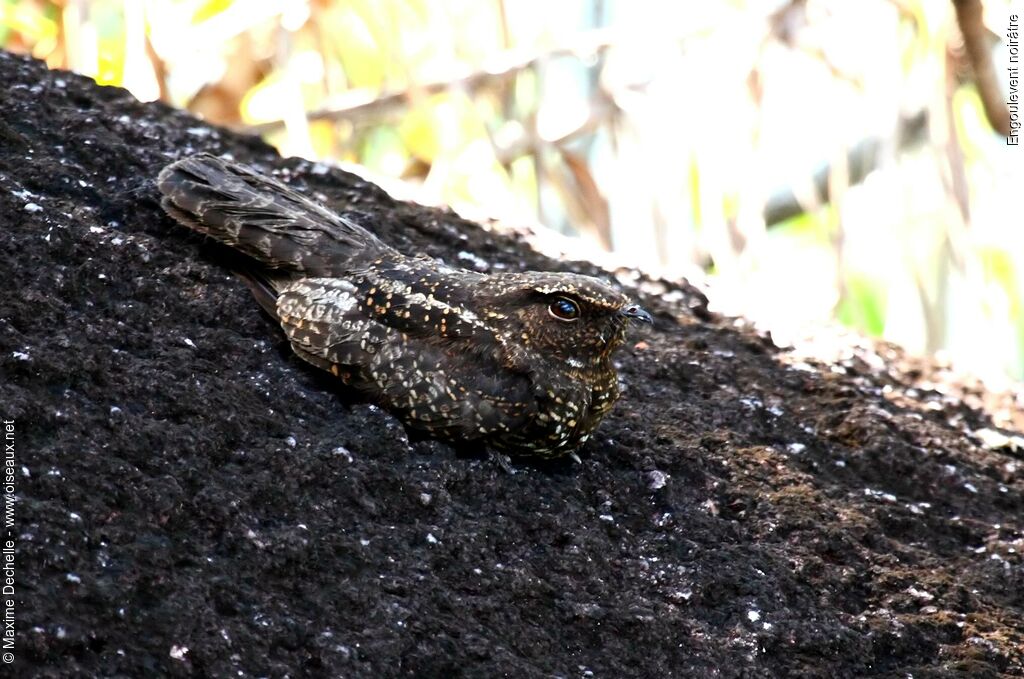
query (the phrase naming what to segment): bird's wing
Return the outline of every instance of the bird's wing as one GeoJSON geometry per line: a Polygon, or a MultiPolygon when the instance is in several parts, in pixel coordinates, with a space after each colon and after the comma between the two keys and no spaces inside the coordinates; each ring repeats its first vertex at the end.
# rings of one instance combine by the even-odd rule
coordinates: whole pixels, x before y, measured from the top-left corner
{"type": "Polygon", "coordinates": [[[354,255],[372,256],[391,251],[389,247],[364,228],[249,167],[206,154],[200,154],[182,159],[164,168],[157,179],[157,185],[163,196],[160,204],[168,214],[184,225],[214,238],[256,260],[266,267],[313,276],[334,276],[347,269],[354,255]]]}
{"type": "Polygon", "coordinates": [[[400,326],[410,319],[394,310],[379,314],[369,306],[359,283],[349,279],[317,278],[295,281],[280,293],[276,311],[297,355],[339,377],[394,412],[413,427],[452,439],[474,440],[525,425],[536,409],[529,376],[502,368],[493,347],[476,335],[428,335],[405,332],[400,326]]]}
{"type": "Polygon", "coordinates": [[[459,339],[478,338],[476,344],[483,345],[494,341],[494,330],[489,319],[477,317],[473,301],[486,277],[474,272],[446,267],[435,260],[399,256],[379,259],[370,264],[349,273],[348,278],[355,284],[358,304],[365,315],[412,337],[445,341],[455,341],[459,339]]]}

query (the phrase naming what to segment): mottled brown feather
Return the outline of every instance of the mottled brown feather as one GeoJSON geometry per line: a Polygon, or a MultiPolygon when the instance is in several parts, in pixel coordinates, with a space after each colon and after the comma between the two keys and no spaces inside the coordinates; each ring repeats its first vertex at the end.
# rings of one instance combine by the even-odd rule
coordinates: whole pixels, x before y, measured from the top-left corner
{"type": "Polygon", "coordinates": [[[509,453],[548,456],[565,455],[584,443],[619,396],[618,380],[610,356],[623,342],[628,318],[651,319],[619,292],[600,280],[575,274],[534,272],[487,275],[446,266],[429,258],[404,256],[359,225],[335,214],[284,185],[245,166],[205,154],[182,159],[162,170],[157,181],[165,211],[181,224],[213,238],[251,258],[251,268],[244,274],[259,303],[278,319],[298,357],[337,376],[395,414],[408,426],[454,442],[479,441],[509,453]],[[567,303],[578,313],[574,319],[559,318],[567,303]]]}

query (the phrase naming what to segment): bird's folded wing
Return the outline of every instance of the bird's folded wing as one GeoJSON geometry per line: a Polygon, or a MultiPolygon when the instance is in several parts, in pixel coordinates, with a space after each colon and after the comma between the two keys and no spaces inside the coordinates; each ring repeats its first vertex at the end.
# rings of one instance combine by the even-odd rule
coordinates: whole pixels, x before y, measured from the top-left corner
{"type": "Polygon", "coordinates": [[[162,170],[156,183],[163,196],[161,203],[164,210],[178,221],[255,259],[266,267],[315,276],[335,276],[350,266],[352,256],[369,257],[392,250],[366,229],[307,198],[274,179],[258,173],[250,168],[207,154],[200,154],[177,161],[162,170]]]}

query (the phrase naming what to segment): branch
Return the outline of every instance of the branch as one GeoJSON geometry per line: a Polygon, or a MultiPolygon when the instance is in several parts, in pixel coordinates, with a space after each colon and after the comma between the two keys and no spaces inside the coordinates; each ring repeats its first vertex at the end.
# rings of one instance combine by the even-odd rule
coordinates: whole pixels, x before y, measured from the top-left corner
{"type": "MultiPolygon", "coordinates": [[[[812,196],[792,186],[782,188],[773,193],[766,202],[763,212],[765,223],[768,228],[830,201],[829,178],[834,170],[825,162],[811,176],[812,196]]],[[[881,164],[883,150],[888,141],[880,137],[872,137],[860,141],[848,150],[846,159],[850,186],[858,184],[869,174],[881,164]]],[[[901,119],[898,128],[896,144],[897,149],[906,149],[917,145],[924,140],[928,121],[927,111],[921,111],[911,117],[901,119]]]]}
{"type": "Polygon", "coordinates": [[[983,9],[981,0],[953,0],[958,24],[964,40],[965,49],[974,74],[976,85],[988,120],[993,129],[1005,136],[1011,133],[1009,111],[1004,101],[992,61],[989,44],[989,34],[983,23],[982,17],[983,9]]]}
{"type": "MultiPolygon", "coordinates": [[[[525,70],[531,69],[544,60],[564,56],[574,56],[582,60],[604,51],[614,43],[613,34],[606,30],[593,30],[578,35],[571,43],[544,50],[511,49],[500,53],[477,70],[462,66],[452,69],[442,77],[434,81],[413,84],[408,87],[385,92],[363,89],[349,91],[331,98],[331,103],[306,114],[309,121],[359,118],[364,117],[381,117],[393,111],[403,109],[411,95],[430,94],[455,89],[476,90],[494,81],[500,81],[525,70]]],[[[246,132],[262,134],[283,128],[285,123],[282,119],[245,127],[246,132]]]]}

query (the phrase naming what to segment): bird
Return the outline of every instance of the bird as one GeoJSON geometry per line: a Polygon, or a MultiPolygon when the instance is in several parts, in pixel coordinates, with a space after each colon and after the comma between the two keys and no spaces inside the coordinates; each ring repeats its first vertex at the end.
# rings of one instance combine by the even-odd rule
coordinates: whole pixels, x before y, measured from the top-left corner
{"type": "Polygon", "coordinates": [[[450,266],[426,255],[404,255],[362,226],[249,166],[204,152],[177,160],[160,170],[157,181],[162,209],[176,222],[242,253],[244,264],[240,272],[260,306],[279,323],[297,357],[336,376],[367,399],[387,409],[412,430],[455,445],[480,444],[504,455],[555,458],[571,455],[586,442],[619,397],[621,389],[611,355],[624,344],[629,322],[653,323],[651,315],[607,282],[582,274],[553,272],[503,272],[487,274],[450,266]]]}

